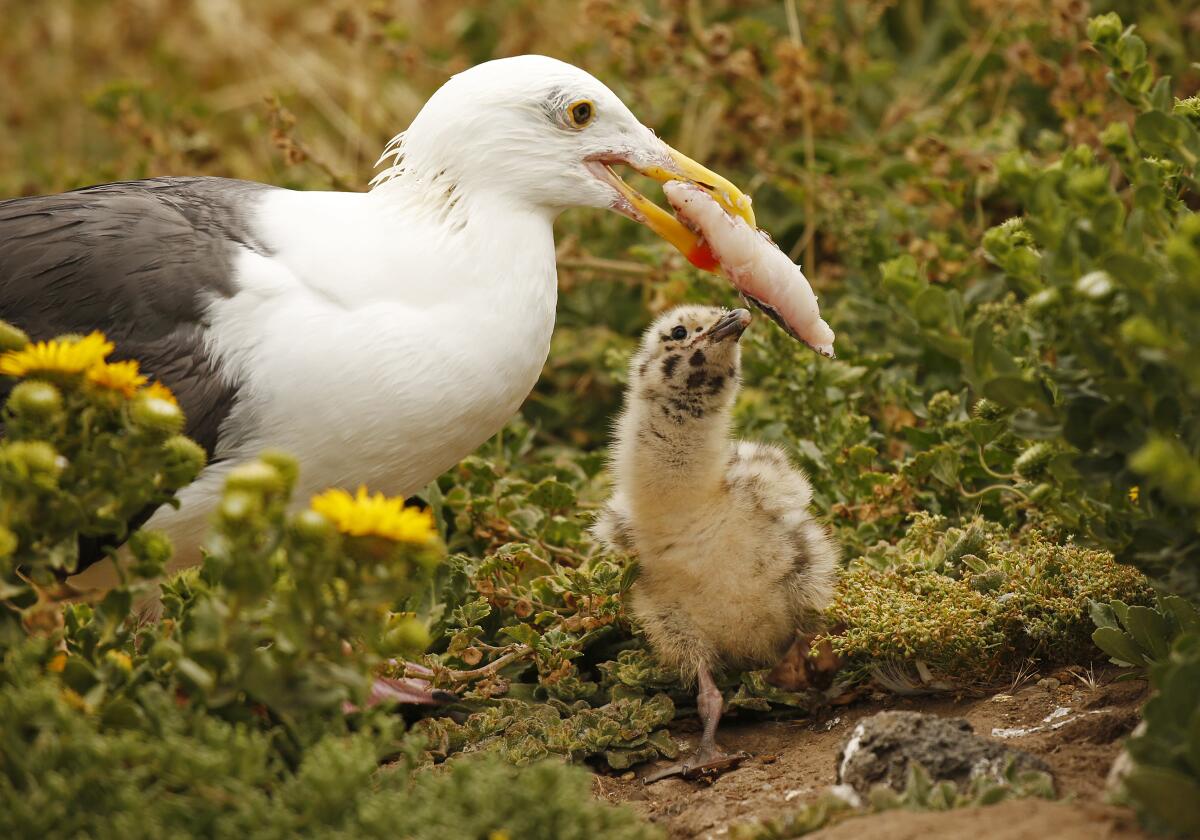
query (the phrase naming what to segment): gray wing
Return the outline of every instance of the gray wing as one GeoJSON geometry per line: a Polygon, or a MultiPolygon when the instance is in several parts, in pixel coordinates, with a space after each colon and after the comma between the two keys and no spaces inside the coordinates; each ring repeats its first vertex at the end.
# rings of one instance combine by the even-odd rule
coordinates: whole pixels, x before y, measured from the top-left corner
{"type": "MultiPolygon", "coordinates": [[[[20,327],[36,340],[100,329],[117,345],[113,359],[135,358],[147,374],[172,388],[187,417],[186,432],[214,458],[221,426],[236,400],[237,383],[222,374],[204,346],[205,310],[211,301],[234,294],[233,262],[239,246],[267,254],[251,223],[253,206],[271,186],[220,178],[160,178],[96,186],[61,194],[0,201],[0,318],[20,327]]],[[[120,544],[126,535],[80,537],[78,571],[104,557],[107,548],[120,544]]],[[[128,523],[131,529],[142,525],[155,510],[149,506],[128,523]]],[[[0,376],[0,406],[14,383],[0,376]]]]}
{"type": "MultiPolygon", "coordinates": [[[[252,207],[271,186],[222,178],[160,178],[96,186],[61,194],[0,201],[0,318],[21,327],[35,340],[100,329],[117,345],[113,358],[136,358],[148,374],[174,390],[187,417],[187,433],[213,455],[220,427],[236,397],[236,384],[221,376],[203,343],[205,308],[213,299],[233,295],[232,263],[238,246],[266,253],[251,224],[252,207]]],[[[1,404],[12,382],[0,381],[1,404]]]]}

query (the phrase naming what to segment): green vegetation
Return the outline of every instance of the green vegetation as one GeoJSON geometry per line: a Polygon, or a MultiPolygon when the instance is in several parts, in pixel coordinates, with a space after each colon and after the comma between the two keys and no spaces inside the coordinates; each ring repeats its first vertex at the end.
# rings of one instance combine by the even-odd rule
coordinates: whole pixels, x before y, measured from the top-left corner
{"type": "MultiPolygon", "coordinates": [[[[22,347],[22,336],[5,327],[5,372],[23,377],[5,408],[6,438],[0,445],[0,521],[4,524],[0,569],[0,834],[13,837],[304,836],[492,837],[495,831],[513,836],[652,837],[656,833],[623,811],[588,801],[586,773],[546,762],[520,772],[496,760],[463,761],[444,774],[412,776],[426,739],[405,735],[401,719],[367,701],[372,672],[390,656],[415,655],[430,641],[424,624],[411,614],[392,611],[427,584],[442,555],[431,517],[381,499],[332,492],[316,497],[308,511],[286,513],[298,466],[286,456],[271,453],[231,471],[203,565],[163,585],[161,619],[133,621],[134,600],[149,595],[172,550],[163,536],[143,530],[131,538],[131,556],[118,563],[125,581],[97,602],[62,605],[54,571],[75,569],[77,536],[104,533],[116,511],[132,511],[193,477],[203,463],[202,450],[176,434],[184,419],[167,388],[146,384],[134,364],[103,361],[111,346],[96,336],[22,347]]],[[[670,701],[663,697],[647,730],[671,719],[670,701]]],[[[632,739],[621,729],[604,744],[619,749],[632,739]]]]}
{"type": "Polygon", "coordinates": [[[1120,779],[1119,797],[1135,806],[1150,827],[1193,837],[1200,829],[1200,816],[1194,808],[1179,807],[1180,803],[1195,802],[1200,794],[1200,610],[1177,596],[1165,596],[1153,606],[1130,606],[1120,601],[1092,604],[1092,616],[1097,628],[1092,636],[1098,646],[1111,656],[1115,664],[1146,669],[1155,693],[1144,709],[1144,721],[1127,743],[1127,753],[1131,761],[1120,779]]]}
{"type": "MultiPolygon", "coordinates": [[[[54,7],[0,0],[6,31],[0,70],[21,84],[0,86],[0,195],[28,194],[150,174],[221,174],[305,188],[365,186],[377,153],[448,73],[497,55],[538,50],[594,71],[670,142],[753,192],[759,221],[805,268],[838,335],[839,362],[820,360],[761,318],[744,338],[746,386],[736,414],[742,435],[780,444],[812,474],[817,497],[851,563],[832,616],[847,626],[835,642],[850,661],[841,683],[963,686],[998,678],[1025,660],[1076,662],[1103,655],[1089,646],[1088,601],[1130,604],[1092,612],[1105,653],[1148,668],[1156,689],[1145,733],[1131,740],[1130,798],[1162,827],[1154,796],[1197,784],[1195,643],[1182,634],[1167,653],[1153,629],[1151,585],[1193,601],[1200,595],[1200,341],[1200,230],[1195,172],[1200,148],[1195,4],[1050,2],[731,0],[317,4],[98,3],[68,0],[54,7]],[[1131,660],[1115,638],[1140,646],[1131,660]]],[[[55,573],[73,568],[76,537],[103,534],[190,479],[203,463],[169,400],[127,369],[28,376],[9,402],[0,454],[0,704],[4,833],[160,834],[211,825],[213,833],[426,836],[538,836],[551,823],[561,835],[642,836],[625,813],[587,805],[582,773],[537,760],[550,754],[620,766],[674,750],[661,725],[693,701],[653,660],[624,617],[620,598],[637,573],[629,558],[599,553],[585,530],[605,493],[604,446],[634,339],[654,314],[679,301],[734,302],[726,282],[694,272],[668,247],[616,215],[573,211],[560,222],[560,319],[547,369],[519,419],[426,492],[447,556],[407,541],[355,544],[319,513],[283,513],[295,465],[273,454],[237,473],[221,508],[214,549],[202,570],[167,585],[163,620],[136,627],[124,621],[170,552],[154,535],[136,535],[125,586],[97,604],[60,609],[55,573]],[[404,654],[421,660],[469,706],[465,723],[433,717],[402,733],[394,715],[362,707],[371,671],[404,654]],[[364,573],[354,554],[388,547],[378,575],[364,573]],[[508,811],[474,807],[500,798],[508,811]]],[[[814,696],[779,692],[760,673],[725,675],[727,700],[745,712],[783,714],[811,708],[814,696]]],[[[21,347],[22,337],[0,329],[0,351],[21,347]]]]}
{"type": "Polygon", "coordinates": [[[974,520],[964,528],[948,528],[935,517],[919,514],[908,534],[897,543],[853,562],[845,574],[830,617],[846,631],[831,638],[834,648],[846,658],[848,673],[863,671],[888,684],[911,688],[964,686],[991,682],[1031,659],[1042,662],[1082,662],[1094,657],[1088,600],[1118,594],[1127,601],[1148,601],[1152,591],[1137,570],[1115,563],[1110,554],[1069,544],[1053,544],[1035,530],[1012,542],[995,525],[974,520]]]}

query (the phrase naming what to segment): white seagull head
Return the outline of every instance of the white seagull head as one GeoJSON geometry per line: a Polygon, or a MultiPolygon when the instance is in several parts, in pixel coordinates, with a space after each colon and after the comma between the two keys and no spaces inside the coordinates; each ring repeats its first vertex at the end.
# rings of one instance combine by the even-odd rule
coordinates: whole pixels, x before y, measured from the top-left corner
{"type": "Polygon", "coordinates": [[[582,69],[546,56],[527,55],[490,61],[453,76],[425,104],[406,132],[391,141],[380,160],[389,164],[372,182],[375,187],[411,182],[436,191],[453,204],[465,195],[474,201],[493,197],[509,207],[555,216],[567,207],[607,207],[648,226],[703,268],[715,268],[702,262],[699,238],[668,213],[624,183],[611,168],[623,164],[658,181],[683,180],[702,186],[730,211],[754,223],[750,199],[727,180],[671,148],[642,123],[608,87],[582,69]]]}

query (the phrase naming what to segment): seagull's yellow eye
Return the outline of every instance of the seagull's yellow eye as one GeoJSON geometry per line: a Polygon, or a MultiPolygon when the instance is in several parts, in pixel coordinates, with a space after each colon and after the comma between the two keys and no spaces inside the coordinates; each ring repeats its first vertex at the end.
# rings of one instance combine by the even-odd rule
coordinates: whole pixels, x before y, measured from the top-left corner
{"type": "Polygon", "coordinates": [[[589,100],[578,100],[570,105],[567,110],[568,119],[571,125],[576,128],[581,128],[587,125],[593,119],[595,109],[593,103],[589,100]]]}

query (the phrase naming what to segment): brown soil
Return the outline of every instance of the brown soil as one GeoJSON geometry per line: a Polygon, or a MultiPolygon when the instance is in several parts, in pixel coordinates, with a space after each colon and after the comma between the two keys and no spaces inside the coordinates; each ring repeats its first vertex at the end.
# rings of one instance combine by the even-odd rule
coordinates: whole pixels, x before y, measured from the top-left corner
{"type": "MultiPolygon", "coordinates": [[[[836,782],[836,764],[841,745],[859,719],[886,709],[910,710],[968,719],[977,734],[991,737],[993,730],[1040,730],[1003,738],[1005,743],[1040,756],[1053,770],[1061,801],[1053,802],[1027,800],[939,813],[894,812],[848,819],[809,836],[822,839],[899,840],[906,838],[1067,838],[1145,838],[1129,811],[1104,804],[1105,778],[1125,736],[1135,726],[1146,689],[1144,681],[1109,683],[1091,690],[1065,673],[1056,673],[1063,683],[1054,689],[1031,684],[1014,691],[1005,687],[979,698],[926,697],[904,698],[891,696],[828,711],[814,719],[779,722],[741,722],[727,717],[718,736],[726,750],[744,750],[754,757],[710,784],[670,779],[646,787],[639,779],[654,768],[640,768],[638,775],[596,776],[596,794],[610,801],[627,803],[667,830],[671,838],[722,838],[733,824],[780,816],[815,798],[836,782]],[[1045,719],[1059,709],[1068,709],[1046,723],[1045,719]]],[[[695,720],[683,720],[672,731],[689,751],[697,741],[695,720]]]]}

